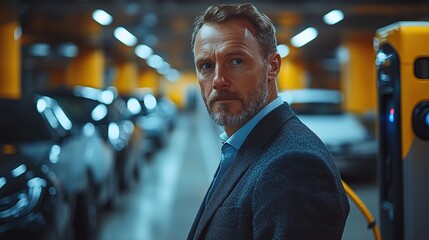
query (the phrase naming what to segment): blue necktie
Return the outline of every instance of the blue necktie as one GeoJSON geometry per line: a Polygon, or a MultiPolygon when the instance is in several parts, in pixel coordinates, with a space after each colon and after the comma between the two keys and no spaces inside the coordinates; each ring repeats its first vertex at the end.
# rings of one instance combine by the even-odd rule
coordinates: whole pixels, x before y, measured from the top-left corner
{"type": "Polygon", "coordinates": [[[236,153],[236,150],[229,144],[225,142],[222,146],[221,151],[221,160],[218,168],[216,172],[211,186],[208,193],[206,203],[208,202],[211,196],[220,182],[223,176],[230,165],[236,153]]]}

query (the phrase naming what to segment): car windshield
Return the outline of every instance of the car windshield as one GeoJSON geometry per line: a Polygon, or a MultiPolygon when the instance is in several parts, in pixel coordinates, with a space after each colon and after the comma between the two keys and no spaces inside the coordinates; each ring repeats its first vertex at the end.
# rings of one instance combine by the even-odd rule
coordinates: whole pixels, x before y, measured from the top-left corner
{"type": "Polygon", "coordinates": [[[323,89],[303,89],[299,90],[293,90],[281,92],[279,94],[283,100],[289,103],[292,109],[296,114],[301,115],[334,115],[343,113],[342,106],[343,99],[341,94],[339,91],[323,89]]]}
{"type": "Polygon", "coordinates": [[[106,116],[107,114],[107,109],[105,105],[97,101],[86,98],[79,97],[73,96],[54,96],[54,97],[76,123],[83,124],[87,124],[85,123],[91,122],[97,125],[102,124],[107,122],[106,116]]]}
{"type": "Polygon", "coordinates": [[[50,130],[44,121],[41,115],[36,111],[35,106],[25,106],[16,102],[9,102],[6,104],[0,103],[0,142],[16,142],[31,141],[48,140],[52,139],[52,136],[50,130]]]}

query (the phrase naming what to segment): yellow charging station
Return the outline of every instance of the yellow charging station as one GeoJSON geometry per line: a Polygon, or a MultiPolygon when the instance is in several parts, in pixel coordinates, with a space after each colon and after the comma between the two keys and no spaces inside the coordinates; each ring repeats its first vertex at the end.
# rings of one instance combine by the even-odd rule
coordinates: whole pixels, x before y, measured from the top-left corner
{"type": "Polygon", "coordinates": [[[380,194],[380,227],[382,238],[389,240],[400,240],[428,239],[429,233],[429,98],[429,22],[399,22],[377,30],[374,40],[374,46],[376,53],[377,84],[378,92],[378,136],[379,140],[378,179],[380,194]]]}

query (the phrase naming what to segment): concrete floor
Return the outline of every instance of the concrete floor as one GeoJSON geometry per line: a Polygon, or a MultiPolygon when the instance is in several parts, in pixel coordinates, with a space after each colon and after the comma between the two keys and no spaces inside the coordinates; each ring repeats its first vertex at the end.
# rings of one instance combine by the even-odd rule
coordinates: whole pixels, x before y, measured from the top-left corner
{"type": "MultiPolygon", "coordinates": [[[[144,165],[142,178],[121,196],[118,207],[102,214],[98,240],[180,240],[185,239],[204,195],[211,181],[220,157],[220,141],[218,136],[221,129],[213,124],[202,107],[198,107],[200,110],[193,113],[181,113],[178,119],[178,125],[172,133],[169,142],[166,147],[153,156],[150,162],[144,165]]],[[[351,201],[351,211],[348,219],[343,237],[344,240],[375,240],[372,231],[368,230],[366,220],[355,205],[351,201]]],[[[376,218],[378,214],[378,190],[374,179],[365,180],[359,178],[347,181],[376,218]]]]}

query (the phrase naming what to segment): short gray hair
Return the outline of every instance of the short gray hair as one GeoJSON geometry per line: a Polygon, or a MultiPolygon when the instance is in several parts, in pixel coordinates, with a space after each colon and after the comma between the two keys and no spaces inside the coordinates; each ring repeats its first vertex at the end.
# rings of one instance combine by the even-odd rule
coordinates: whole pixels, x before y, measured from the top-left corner
{"type": "Polygon", "coordinates": [[[194,27],[191,40],[191,49],[194,50],[195,38],[202,26],[207,23],[222,23],[234,19],[243,19],[248,21],[254,28],[256,32],[256,37],[261,48],[261,53],[264,58],[277,51],[276,49],[277,45],[277,40],[275,36],[275,28],[268,16],[258,11],[254,5],[250,3],[245,4],[216,4],[211,6],[204,12],[195,18],[194,23],[194,27]]]}

